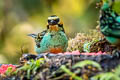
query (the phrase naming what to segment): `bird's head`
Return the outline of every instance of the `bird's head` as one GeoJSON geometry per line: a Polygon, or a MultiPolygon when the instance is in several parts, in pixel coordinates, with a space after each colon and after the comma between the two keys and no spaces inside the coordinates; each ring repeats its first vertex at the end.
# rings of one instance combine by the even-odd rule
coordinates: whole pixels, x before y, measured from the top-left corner
{"type": "Polygon", "coordinates": [[[97,2],[97,7],[99,7],[103,10],[105,10],[112,6],[112,4],[113,4],[115,0],[99,0],[98,4],[97,2]]]}
{"type": "Polygon", "coordinates": [[[48,25],[57,25],[59,23],[60,19],[58,16],[54,15],[53,15],[49,17],[48,18],[48,25]]]}
{"type": "Polygon", "coordinates": [[[63,24],[59,17],[55,15],[51,15],[53,16],[48,17],[48,23],[47,21],[48,27],[48,29],[52,30],[50,31],[54,31],[65,30],[63,28],[63,24]]]}

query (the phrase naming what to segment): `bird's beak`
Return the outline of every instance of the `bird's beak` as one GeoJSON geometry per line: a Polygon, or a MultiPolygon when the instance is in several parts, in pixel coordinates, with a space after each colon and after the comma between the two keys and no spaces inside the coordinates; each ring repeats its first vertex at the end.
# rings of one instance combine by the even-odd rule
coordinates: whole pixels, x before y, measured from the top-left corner
{"type": "Polygon", "coordinates": [[[30,34],[26,35],[29,36],[33,38],[36,38],[37,36],[37,34],[30,34]]]}

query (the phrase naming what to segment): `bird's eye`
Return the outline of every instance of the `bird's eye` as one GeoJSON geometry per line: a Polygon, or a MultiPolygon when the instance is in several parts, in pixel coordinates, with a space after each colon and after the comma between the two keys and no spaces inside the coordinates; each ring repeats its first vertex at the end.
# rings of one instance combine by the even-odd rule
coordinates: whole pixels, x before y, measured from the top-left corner
{"type": "Polygon", "coordinates": [[[50,21],[52,20],[48,20],[48,24],[50,21]]]}
{"type": "Polygon", "coordinates": [[[54,20],[58,23],[59,21],[59,19],[54,20]]]}

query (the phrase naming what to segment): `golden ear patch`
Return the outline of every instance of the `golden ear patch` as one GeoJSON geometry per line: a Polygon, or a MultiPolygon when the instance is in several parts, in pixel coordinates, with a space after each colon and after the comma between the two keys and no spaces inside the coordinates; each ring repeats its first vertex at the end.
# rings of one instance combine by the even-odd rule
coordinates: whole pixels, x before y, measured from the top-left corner
{"type": "Polygon", "coordinates": [[[62,25],[64,23],[61,21],[58,23],[62,25]]]}

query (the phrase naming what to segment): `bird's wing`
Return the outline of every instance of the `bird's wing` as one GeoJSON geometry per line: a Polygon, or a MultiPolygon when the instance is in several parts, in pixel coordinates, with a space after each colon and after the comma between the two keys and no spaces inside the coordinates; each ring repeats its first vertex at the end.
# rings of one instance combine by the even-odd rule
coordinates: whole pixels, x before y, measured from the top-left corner
{"type": "Polygon", "coordinates": [[[120,16],[118,16],[117,18],[116,16],[116,20],[120,25],[120,16]]]}
{"type": "Polygon", "coordinates": [[[113,37],[120,38],[120,30],[113,30],[111,31],[107,30],[105,31],[101,31],[105,36],[109,36],[113,37]]]}
{"type": "MultiPolygon", "coordinates": [[[[115,37],[120,38],[120,16],[117,15],[117,13],[114,13],[114,15],[109,15],[109,16],[106,20],[106,16],[104,16],[100,19],[105,19],[103,20],[105,24],[108,24],[105,26],[106,25],[101,25],[101,31],[104,35],[108,36],[112,36],[115,37]],[[113,23],[110,22],[111,20],[112,22],[113,23]],[[105,23],[105,22],[106,22],[107,23],[105,23]]],[[[107,15],[108,15],[108,14],[107,13],[107,15]]]]}
{"type": "Polygon", "coordinates": [[[28,34],[28,36],[30,36],[34,38],[36,43],[36,45],[39,49],[40,45],[40,43],[43,38],[43,37],[47,32],[47,30],[45,30],[37,34],[28,34]]]}
{"type": "Polygon", "coordinates": [[[101,30],[102,33],[106,36],[112,36],[113,37],[120,38],[120,29],[116,28],[118,29],[114,28],[111,28],[107,26],[102,29],[101,30]]]}
{"type": "Polygon", "coordinates": [[[42,31],[40,34],[39,32],[35,40],[37,48],[38,47],[40,47],[40,43],[44,36],[47,32],[47,30],[42,31]]]}

